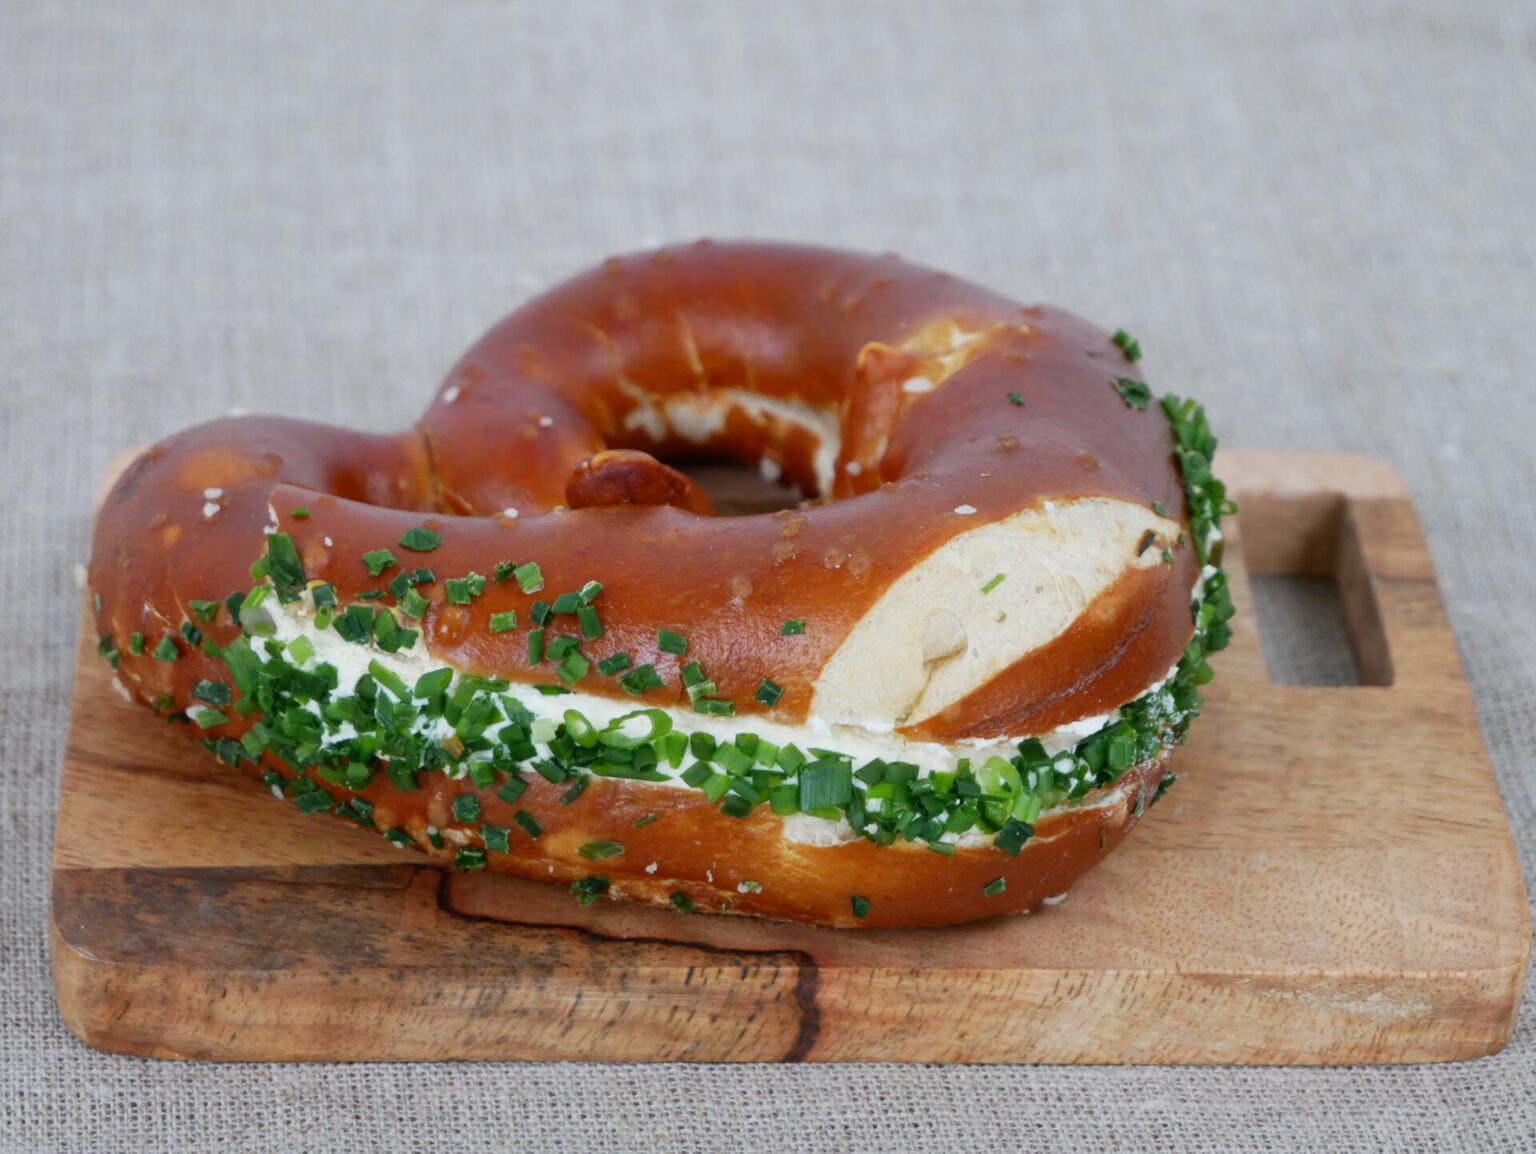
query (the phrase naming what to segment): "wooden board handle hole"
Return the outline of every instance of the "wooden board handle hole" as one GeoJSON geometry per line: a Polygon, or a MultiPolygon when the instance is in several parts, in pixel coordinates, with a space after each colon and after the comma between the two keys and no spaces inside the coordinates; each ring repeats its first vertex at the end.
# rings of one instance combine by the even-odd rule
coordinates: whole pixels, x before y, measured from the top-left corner
{"type": "Polygon", "coordinates": [[[1267,669],[1271,682],[1290,685],[1387,687],[1394,684],[1394,668],[1375,584],[1368,541],[1362,535],[1350,496],[1335,491],[1300,494],[1243,494],[1240,501],[1240,535],[1267,669]]]}

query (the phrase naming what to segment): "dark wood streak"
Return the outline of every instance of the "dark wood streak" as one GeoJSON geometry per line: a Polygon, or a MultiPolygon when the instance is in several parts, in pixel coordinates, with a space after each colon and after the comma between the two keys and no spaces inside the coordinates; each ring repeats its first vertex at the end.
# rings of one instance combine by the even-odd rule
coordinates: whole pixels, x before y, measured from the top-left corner
{"type": "MultiPolygon", "coordinates": [[[[452,901],[452,876],[431,870],[439,875],[440,883],[437,888],[437,907],[443,914],[462,920],[504,926],[510,930],[541,932],[573,932],[584,941],[600,946],[615,943],[639,946],[680,947],[732,959],[756,958],[769,965],[781,959],[789,959],[797,970],[793,996],[799,1016],[800,1027],[795,1038],[779,1061],[789,1063],[807,1060],[820,1035],[821,1011],[816,998],[819,981],[819,967],[809,951],[794,949],[760,949],[719,946],[683,937],[607,934],[590,927],[556,922],[539,922],[499,917],[493,914],[468,912],[456,908],[452,901]]],[[[707,917],[711,915],[676,915],[680,917],[707,917]]],[[[743,962],[744,976],[749,963],[743,962]]]]}

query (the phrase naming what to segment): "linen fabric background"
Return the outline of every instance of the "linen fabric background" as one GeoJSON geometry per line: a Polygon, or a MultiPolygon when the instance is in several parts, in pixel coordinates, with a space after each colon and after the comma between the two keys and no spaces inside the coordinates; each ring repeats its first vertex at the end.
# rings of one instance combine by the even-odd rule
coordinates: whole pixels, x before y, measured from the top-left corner
{"type": "MultiPolygon", "coordinates": [[[[0,8],[0,407],[6,490],[0,540],[5,620],[0,702],[0,1148],[29,1151],[1078,1149],[1516,1151],[1536,1149],[1536,1014],[1529,1005],[1503,1054],[1464,1065],[1343,1069],[595,1065],[207,1065],[96,1054],[65,1033],[52,1000],[45,935],[49,851],[93,491],[112,454],[238,407],[391,430],[414,419],[451,362],[489,323],[534,292],[614,251],[703,235],[785,238],[901,253],[1025,299],[1049,300],[1142,337],[1152,384],[1204,399],[1226,444],[1359,451],[1393,461],[1413,487],[1528,878],[1536,876],[1536,604],[1533,440],[1536,422],[1536,8],[1522,3],[729,4],[237,3],[12,3],[0,8]]],[[[1306,635],[1268,641],[1303,660],[1306,635]]]]}

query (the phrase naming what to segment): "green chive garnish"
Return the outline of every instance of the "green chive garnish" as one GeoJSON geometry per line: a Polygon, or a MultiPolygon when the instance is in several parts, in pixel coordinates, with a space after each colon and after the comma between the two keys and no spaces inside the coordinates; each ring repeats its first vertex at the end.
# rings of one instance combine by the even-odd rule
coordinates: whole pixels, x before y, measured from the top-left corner
{"type": "Polygon", "coordinates": [[[180,654],[178,649],[172,637],[168,635],[161,639],[152,652],[152,657],[165,662],[173,662],[177,660],[180,654]]]}
{"type": "Polygon", "coordinates": [[[1006,395],[1010,403],[1015,406],[1024,406],[1024,400],[1020,392],[1011,392],[1006,395]]]}
{"type": "Polygon", "coordinates": [[[232,699],[231,689],[229,685],[219,682],[214,682],[200,679],[194,683],[191,694],[194,699],[216,706],[231,704],[232,699]]]}
{"type": "Polygon", "coordinates": [[[660,650],[667,653],[678,655],[686,655],[688,647],[688,642],[684,636],[660,627],[657,631],[657,643],[660,650]]]}
{"type": "Polygon", "coordinates": [[[509,853],[509,827],[484,824],[479,828],[486,850],[502,853],[509,853]]]}
{"type": "Polygon", "coordinates": [[[1154,530],[1148,529],[1144,534],[1139,543],[1137,549],[1137,557],[1141,556],[1154,542],[1156,538],[1156,534],[1154,530]]]}
{"type": "Polygon", "coordinates": [[[639,696],[648,689],[662,688],[665,684],[649,662],[636,668],[619,679],[620,687],[633,696],[639,696]]]}
{"type": "Polygon", "coordinates": [[[1159,516],[1166,516],[1166,509],[1162,502],[1155,500],[1151,502],[1151,510],[1159,516]]]}
{"type": "Polygon", "coordinates": [[[541,591],[544,587],[544,580],[540,567],[533,561],[516,567],[513,571],[513,575],[522,593],[533,593],[541,591]]]}
{"type": "Polygon", "coordinates": [[[695,906],[691,898],[685,893],[678,891],[670,894],[669,901],[673,909],[679,913],[691,913],[695,911],[695,906]]]}
{"type": "Polygon", "coordinates": [[[458,794],[452,800],[451,806],[454,821],[467,823],[479,821],[482,813],[482,808],[478,797],[474,794],[458,794]]]}
{"type": "Polygon", "coordinates": [[[415,698],[430,699],[446,691],[452,679],[453,674],[451,669],[445,667],[420,675],[414,687],[414,694],[415,698]]]}
{"type": "Polygon", "coordinates": [[[1128,361],[1136,362],[1141,358],[1142,352],[1138,341],[1123,329],[1117,329],[1112,337],[1112,341],[1122,352],[1128,361]]]}
{"type": "Polygon", "coordinates": [[[780,631],[780,635],[796,635],[803,634],[805,629],[805,624],[803,620],[797,619],[791,619],[783,622],[780,631]]]}
{"type": "Polygon", "coordinates": [[[1152,394],[1150,389],[1145,383],[1128,378],[1113,378],[1112,385],[1128,407],[1140,411],[1147,410],[1152,394]]]}
{"type": "Polygon", "coordinates": [[[513,578],[518,565],[511,560],[497,563],[493,571],[493,577],[496,582],[501,583],[513,578]]]}
{"type": "Polygon", "coordinates": [[[363,554],[361,559],[371,576],[379,576],[388,568],[397,564],[396,557],[387,549],[379,549],[363,554]]]}
{"type": "Polygon", "coordinates": [[[525,810],[518,810],[514,815],[514,820],[530,838],[536,839],[542,834],[542,828],[539,822],[525,810]]]}
{"type": "Polygon", "coordinates": [[[145,638],[143,633],[139,632],[135,632],[130,634],[128,647],[130,654],[137,656],[143,654],[145,643],[145,638]]]}
{"type": "Polygon", "coordinates": [[[463,870],[480,869],[485,868],[487,860],[486,851],[479,847],[462,847],[456,851],[452,864],[454,869],[463,870]]]}
{"type": "Polygon", "coordinates": [[[583,604],[576,609],[578,620],[583,638],[589,640],[597,639],[603,636],[604,630],[601,624],[596,610],[589,605],[583,604]]]}
{"type": "Polygon", "coordinates": [[[514,630],[517,626],[517,614],[515,609],[501,612],[492,613],[490,619],[489,626],[491,633],[502,633],[514,630]]]}
{"type": "Polygon", "coordinates": [[[783,688],[771,680],[765,678],[761,682],[754,696],[755,700],[771,708],[775,707],[778,701],[784,692],[783,688]]]}
{"type": "Polygon", "coordinates": [[[582,845],[577,851],[582,857],[590,861],[600,861],[621,855],[625,852],[622,844],[611,841],[593,841],[582,845]]]}
{"type": "Polygon", "coordinates": [[[430,603],[414,589],[409,589],[400,601],[400,611],[412,619],[419,620],[428,608],[430,603]]]}
{"type": "Polygon", "coordinates": [[[220,605],[218,601],[191,600],[188,604],[195,618],[202,623],[211,622],[215,616],[220,605]]]}
{"type": "Polygon", "coordinates": [[[871,907],[870,901],[862,896],[852,895],[850,899],[851,908],[855,917],[861,920],[865,918],[871,907]]]}
{"type": "Polygon", "coordinates": [[[226,723],[229,719],[221,710],[210,709],[201,709],[191,714],[192,721],[201,729],[206,729],[226,723]]]}
{"type": "Polygon", "coordinates": [[[635,822],[633,827],[638,828],[657,820],[658,814],[652,813],[645,816],[635,822]]]}
{"type": "Polygon", "coordinates": [[[267,571],[281,600],[291,600],[304,590],[305,578],[303,566],[291,537],[282,533],[272,533],[267,538],[267,551],[265,557],[267,571]]]}
{"type": "Polygon", "coordinates": [[[571,652],[562,659],[556,669],[557,676],[565,685],[570,686],[580,681],[591,670],[590,662],[578,652],[571,652]]]}
{"type": "Polygon", "coordinates": [[[610,675],[622,672],[630,668],[632,664],[632,660],[629,654],[621,651],[601,660],[597,667],[600,674],[610,675]]]}
{"type": "Polygon", "coordinates": [[[291,508],[290,515],[296,519],[307,519],[310,515],[310,511],[307,507],[299,506],[291,508]]]}
{"type": "Polygon", "coordinates": [[[1004,892],[1006,888],[1006,878],[1001,876],[987,884],[983,889],[983,895],[989,897],[996,896],[1004,892]]]}
{"type": "Polygon", "coordinates": [[[594,876],[577,880],[570,886],[570,891],[577,896],[580,906],[591,906],[599,896],[606,892],[610,888],[611,882],[609,878],[598,876],[594,876]]]}
{"type": "Polygon", "coordinates": [[[1005,574],[999,573],[991,578],[988,582],[981,587],[981,593],[988,594],[1005,580],[1005,574]]]}
{"type": "Polygon", "coordinates": [[[413,527],[405,532],[398,542],[402,547],[418,552],[429,552],[439,547],[443,541],[440,534],[424,527],[413,527]]]}

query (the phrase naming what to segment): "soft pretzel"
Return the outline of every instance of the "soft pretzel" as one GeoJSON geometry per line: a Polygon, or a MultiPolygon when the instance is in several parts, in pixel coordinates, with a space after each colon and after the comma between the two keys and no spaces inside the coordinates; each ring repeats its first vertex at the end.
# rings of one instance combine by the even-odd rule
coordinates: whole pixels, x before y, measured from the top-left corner
{"type": "Polygon", "coordinates": [[[1183,738],[1232,610],[1217,563],[1225,492],[1208,467],[1215,444],[1198,405],[1152,395],[1137,373],[1138,345],[1052,308],[1027,306],[900,260],[801,247],[707,243],[608,260],[501,321],[460,360],[415,428],[391,437],[273,417],[236,417],[195,427],[147,450],[116,483],[98,516],[90,574],[102,647],[126,688],[308,812],[330,811],[449,864],[567,882],[578,893],[851,927],[938,924],[1022,911],[1060,893],[1118,843],[1169,781],[1168,750],[1183,738]],[[666,460],[731,457],[809,495],[798,508],[754,516],[712,517],[708,496],[666,460]]]}

